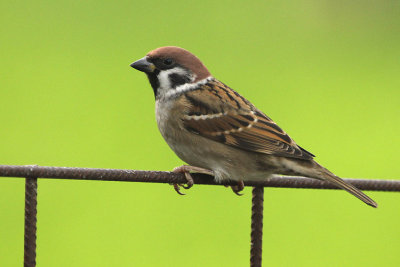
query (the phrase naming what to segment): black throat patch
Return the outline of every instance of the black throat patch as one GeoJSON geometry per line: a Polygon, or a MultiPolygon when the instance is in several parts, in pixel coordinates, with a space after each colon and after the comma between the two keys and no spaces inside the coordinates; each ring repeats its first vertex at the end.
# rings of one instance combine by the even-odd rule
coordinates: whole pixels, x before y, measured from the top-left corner
{"type": "Polygon", "coordinates": [[[147,73],[147,76],[152,87],[154,94],[155,99],[157,95],[157,91],[160,85],[159,81],[157,77],[160,71],[156,69],[155,71],[151,73],[147,73]]]}

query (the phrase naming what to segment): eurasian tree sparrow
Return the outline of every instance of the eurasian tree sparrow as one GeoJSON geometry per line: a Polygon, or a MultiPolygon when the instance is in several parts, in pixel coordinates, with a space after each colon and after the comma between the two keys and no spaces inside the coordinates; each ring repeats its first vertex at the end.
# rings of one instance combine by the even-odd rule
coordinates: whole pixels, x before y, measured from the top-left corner
{"type": "MultiPolygon", "coordinates": [[[[184,172],[188,183],[188,187],[192,186],[193,182],[189,172],[193,171],[214,175],[216,182],[235,179],[241,187],[235,191],[240,191],[243,186],[243,181],[266,179],[273,174],[304,176],[328,181],[352,194],[370,206],[377,207],[377,203],[352,185],[344,181],[313,160],[314,155],[297,145],[277,124],[238,93],[212,76],[205,66],[196,56],[181,48],[170,46],[156,49],[150,52],[143,58],[131,64],[133,68],[146,73],[154,92],[156,103],[156,118],[159,130],[170,147],[182,160],[191,165],[178,167],[173,171],[184,172]]],[[[180,194],[178,185],[174,187],[180,194]]]]}

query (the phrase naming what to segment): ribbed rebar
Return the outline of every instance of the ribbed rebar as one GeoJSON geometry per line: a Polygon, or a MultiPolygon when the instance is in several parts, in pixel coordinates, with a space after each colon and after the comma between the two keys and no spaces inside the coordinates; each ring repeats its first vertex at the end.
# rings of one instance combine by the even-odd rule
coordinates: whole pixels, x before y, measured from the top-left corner
{"type": "MultiPolygon", "coordinates": [[[[173,183],[182,184],[186,182],[184,174],[178,173],[159,171],[149,171],[87,168],[51,167],[32,165],[21,166],[5,165],[0,165],[0,177],[17,177],[26,178],[25,203],[25,239],[24,266],[36,266],[36,234],[37,178],[72,179],[79,180],[122,181],[161,183],[173,183]]],[[[250,262],[252,267],[261,267],[262,251],[263,203],[263,197],[264,187],[304,188],[325,189],[340,189],[330,183],[310,178],[302,177],[275,176],[261,181],[249,181],[245,182],[245,186],[253,186],[251,237],[251,257],[250,262]]],[[[343,179],[362,190],[385,191],[400,191],[400,180],[354,179],[343,179]]],[[[213,177],[202,174],[193,174],[193,179],[195,184],[219,185],[232,185],[236,186],[238,182],[230,181],[226,181],[220,184],[215,183],[213,177]]]]}
{"type": "Polygon", "coordinates": [[[25,183],[25,217],[24,240],[24,267],[32,267],[36,266],[36,226],[37,218],[36,220],[37,210],[37,178],[27,177],[25,183]]]}
{"type": "MultiPolygon", "coordinates": [[[[129,170],[107,169],[81,168],[58,167],[26,166],[0,165],[0,176],[13,177],[33,177],[44,178],[67,179],[90,180],[117,181],[145,182],[158,183],[185,183],[186,181],[184,174],[161,171],[149,171],[129,170]]],[[[245,186],[277,187],[292,188],[336,189],[337,187],[327,182],[309,178],[301,177],[275,176],[262,181],[246,181],[245,186]]],[[[385,191],[400,191],[400,180],[356,179],[343,179],[362,190],[385,191]]],[[[200,184],[217,185],[211,176],[200,174],[194,174],[193,177],[195,184],[200,184]]],[[[237,185],[237,182],[231,181],[222,182],[223,185],[237,185]]]]}
{"type": "Polygon", "coordinates": [[[251,227],[251,240],[250,263],[250,267],[262,267],[262,247],[263,225],[263,211],[264,191],[264,187],[254,187],[252,191],[252,204],[251,227]]]}

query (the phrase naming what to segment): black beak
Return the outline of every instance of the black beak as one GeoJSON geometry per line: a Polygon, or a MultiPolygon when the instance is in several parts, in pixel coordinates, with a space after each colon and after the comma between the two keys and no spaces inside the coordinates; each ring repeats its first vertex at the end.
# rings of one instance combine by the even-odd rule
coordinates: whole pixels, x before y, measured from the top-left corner
{"type": "Polygon", "coordinates": [[[148,73],[152,73],[155,69],[156,68],[154,64],[148,61],[146,57],[143,58],[138,60],[134,62],[130,65],[131,67],[143,72],[148,73]]]}

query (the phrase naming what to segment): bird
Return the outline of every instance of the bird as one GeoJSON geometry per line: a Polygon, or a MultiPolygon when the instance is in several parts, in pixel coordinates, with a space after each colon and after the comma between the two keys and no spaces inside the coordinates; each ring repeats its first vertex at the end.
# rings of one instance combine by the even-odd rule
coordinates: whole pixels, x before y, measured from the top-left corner
{"type": "MultiPolygon", "coordinates": [[[[237,195],[242,190],[246,181],[258,181],[267,179],[273,175],[286,175],[303,176],[326,181],[350,193],[372,207],[377,207],[377,203],[350,183],[346,182],[315,161],[314,155],[296,144],[294,140],[271,119],[240,94],[211,75],[209,71],[199,58],[190,52],[182,48],[174,46],[164,46],[151,51],[144,57],[134,62],[129,66],[146,74],[154,93],[156,119],[159,131],[169,146],[179,158],[188,164],[175,168],[174,172],[184,173],[187,181],[185,188],[190,188],[193,184],[193,179],[190,173],[194,172],[212,175],[217,183],[228,181],[237,181],[237,186],[232,188],[237,195]]],[[[175,184],[174,188],[178,193],[183,194],[179,190],[181,185],[175,184]]]]}

